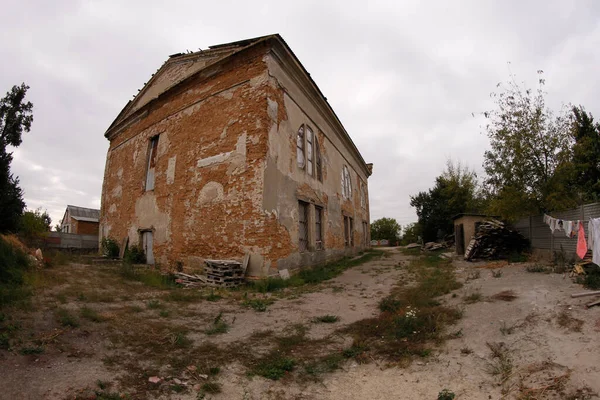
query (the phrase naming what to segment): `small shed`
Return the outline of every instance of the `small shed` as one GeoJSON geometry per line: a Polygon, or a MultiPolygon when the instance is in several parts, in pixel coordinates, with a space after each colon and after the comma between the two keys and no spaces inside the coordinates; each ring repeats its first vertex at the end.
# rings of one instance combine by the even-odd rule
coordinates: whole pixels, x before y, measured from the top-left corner
{"type": "Polygon", "coordinates": [[[479,225],[483,222],[491,218],[497,218],[499,217],[482,214],[461,213],[453,217],[454,222],[455,242],[456,253],[460,255],[464,255],[467,246],[471,239],[475,234],[479,225]]]}

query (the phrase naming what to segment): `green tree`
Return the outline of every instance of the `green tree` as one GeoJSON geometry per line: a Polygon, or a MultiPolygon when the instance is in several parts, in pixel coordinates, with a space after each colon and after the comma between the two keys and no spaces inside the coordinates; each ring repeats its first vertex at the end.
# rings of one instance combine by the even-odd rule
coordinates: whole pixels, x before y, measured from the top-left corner
{"type": "Polygon", "coordinates": [[[387,218],[383,217],[371,223],[371,240],[388,240],[390,244],[394,244],[398,239],[401,229],[401,227],[395,219],[391,218],[387,218]]]}
{"type": "Polygon", "coordinates": [[[410,223],[403,228],[402,237],[402,244],[405,245],[418,242],[421,236],[422,229],[418,223],[410,223]]]}
{"type": "Polygon", "coordinates": [[[491,149],[485,152],[483,166],[487,175],[485,182],[486,189],[490,198],[490,212],[508,219],[515,219],[521,216],[547,210],[552,203],[552,208],[564,208],[573,205],[573,197],[558,178],[569,176],[565,169],[565,173],[554,176],[555,171],[561,166],[569,164],[569,153],[571,141],[570,130],[570,117],[563,109],[556,117],[545,103],[543,70],[538,73],[538,87],[535,91],[521,87],[515,80],[513,74],[508,84],[499,84],[501,92],[490,94],[496,105],[495,110],[483,113],[487,120],[486,130],[490,141],[491,149]]]}
{"type": "Polygon", "coordinates": [[[41,207],[36,210],[29,210],[24,212],[21,218],[20,223],[19,232],[26,237],[30,239],[36,238],[51,230],[51,219],[46,210],[42,212],[41,207]]]}
{"type": "Polygon", "coordinates": [[[573,168],[572,183],[571,187],[576,187],[582,202],[595,202],[600,201],[600,123],[595,122],[591,113],[587,113],[583,107],[572,107],[573,118],[572,133],[575,142],[572,147],[572,160],[573,168]]]}
{"type": "Polygon", "coordinates": [[[433,241],[453,232],[453,216],[460,213],[471,212],[480,212],[483,207],[483,199],[480,192],[476,173],[463,166],[459,163],[455,165],[449,160],[445,171],[436,178],[434,187],[428,191],[419,193],[414,196],[410,196],[410,205],[415,208],[418,218],[418,225],[425,241],[433,241]]]}
{"type": "Polygon", "coordinates": [[[0,232],[11,231],[16,231],[25,206],[23,199],[23,193],[19,186],[19,180],[10,173],[10,165],[12,161],[12,153],[8,151],[8,146],[18,147],[21,143],[23,131],[29,132],[33,120],[32,111],[33,106],[31,102],[25,102],[25,96],[29,87],[23,83],[19,86],[14,86],[0,101],[0,232]]]}

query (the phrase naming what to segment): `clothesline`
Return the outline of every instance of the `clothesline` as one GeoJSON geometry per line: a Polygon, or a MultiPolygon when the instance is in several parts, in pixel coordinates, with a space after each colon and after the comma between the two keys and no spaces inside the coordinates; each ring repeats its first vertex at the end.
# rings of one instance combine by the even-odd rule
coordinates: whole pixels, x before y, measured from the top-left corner
{"type": "Polygon", "coordinates": [[[592,249],[592,260],[594,264],[600,265],[600,218],[591,218],[587,220],[566,220],[554,218],[544,213],[543,222],[549,225],[549,226],[553,234],[555,230],[564,231],[566,236],[570,238],[578,237],[577,248],[577,254],[582,260],[589,249],[592,249]],[[588,240],[586,241],[584,225],[586,221],[588,224],[588,240]]]}

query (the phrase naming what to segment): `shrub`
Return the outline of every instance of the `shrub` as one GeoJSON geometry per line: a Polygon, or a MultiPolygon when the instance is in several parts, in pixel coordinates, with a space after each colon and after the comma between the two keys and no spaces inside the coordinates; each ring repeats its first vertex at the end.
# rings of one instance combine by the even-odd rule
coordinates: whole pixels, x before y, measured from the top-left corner
{"type": "Polygon", "coordinates": [[[22,250],[0,236],[0,307],[7,304],[29,297],[30,291],[25,285],[25,273],[29,270],[30,266],[28,255],[22,250]]]}
{"type": "Polygon", "coordinates": [[[131,264],[146,264],[146,256],[142,248],[136,245],[131,245],[126,251],[124,257],[124,261],[131,264]]]}
{"type": "Polygon", "coordinates": [[[101,241],[101,250],[103,255],[109,258],[118,258],[119,256],[120,249],[118,244],[116,240],[112,238],[108,237],[104,237],[101,241]]]}

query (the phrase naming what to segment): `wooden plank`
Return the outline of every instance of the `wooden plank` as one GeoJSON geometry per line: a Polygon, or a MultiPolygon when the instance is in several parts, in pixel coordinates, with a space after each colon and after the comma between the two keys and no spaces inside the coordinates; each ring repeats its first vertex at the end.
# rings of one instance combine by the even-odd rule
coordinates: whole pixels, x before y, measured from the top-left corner
{"type": "Polygon", "coordinates": [[[119,259],[123,259],[124,257],[125,251],[128,245],[129,237],[127,236],[122,240],[120,249],[119,250],[119,259]]]}
{"type": "Polygon", "coordinates": [[[571,297],[574,298],[583,297],[587,296],[600,295],[600,291],[593,291],[591,292],[587,292],[572,294],[571,297]]]}
{"type": "Polygon", "coordinates": [[[596,300],[596,301],[586,304],[587,309],[588,308],[598,305],[600,305],[600,300],[596,300]]]}

